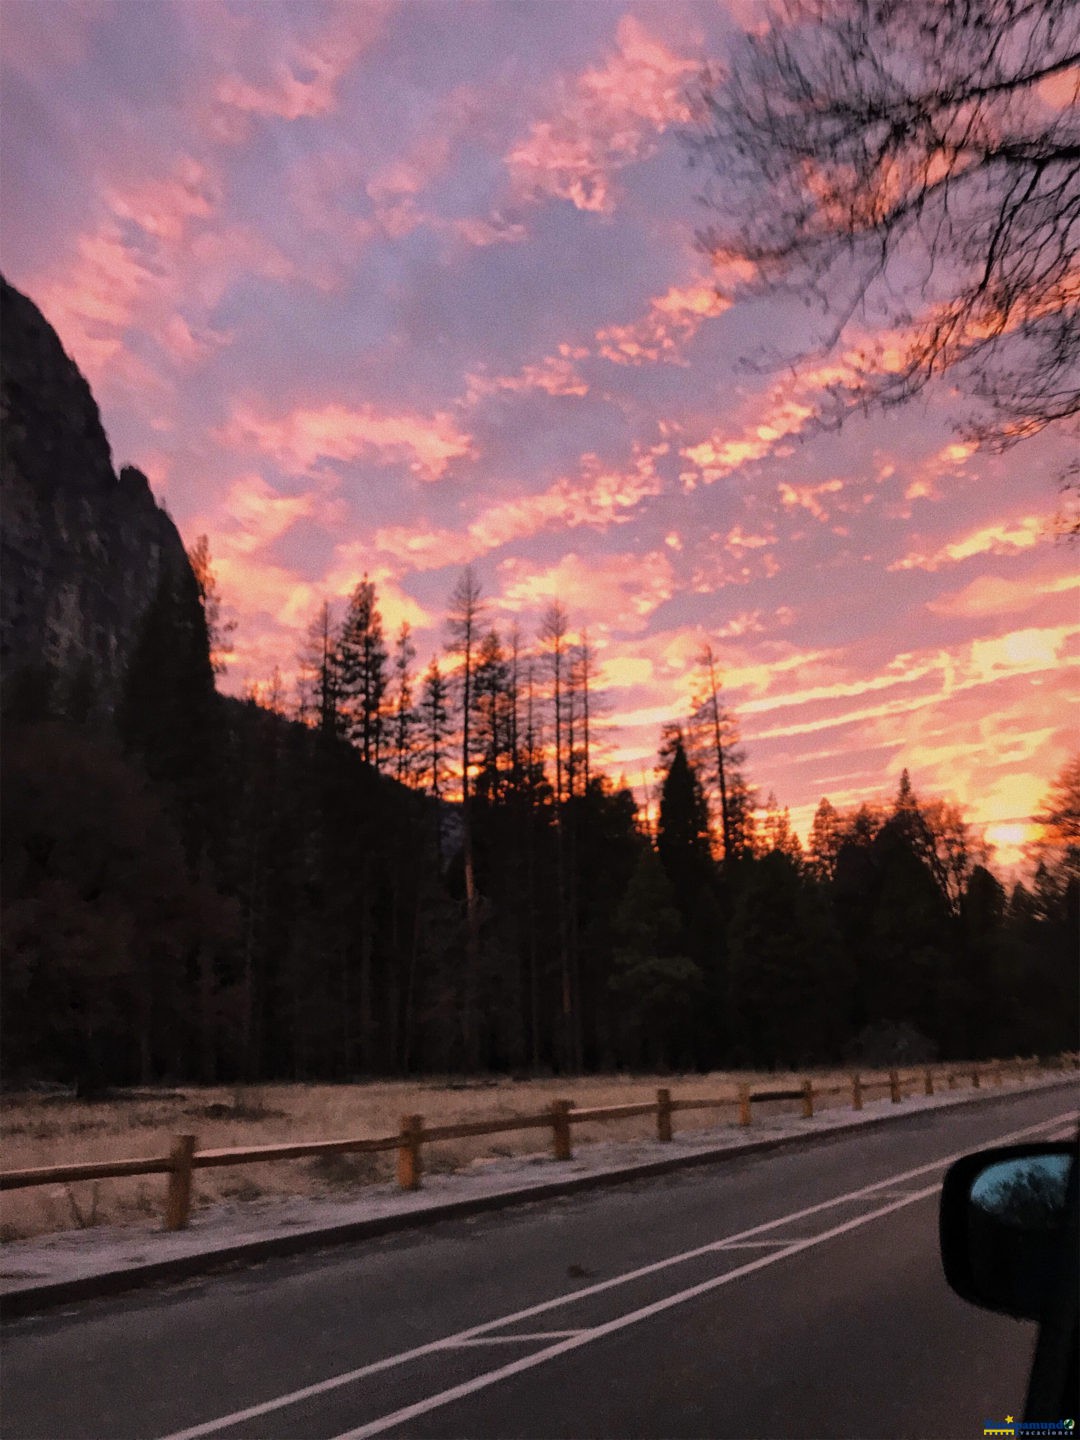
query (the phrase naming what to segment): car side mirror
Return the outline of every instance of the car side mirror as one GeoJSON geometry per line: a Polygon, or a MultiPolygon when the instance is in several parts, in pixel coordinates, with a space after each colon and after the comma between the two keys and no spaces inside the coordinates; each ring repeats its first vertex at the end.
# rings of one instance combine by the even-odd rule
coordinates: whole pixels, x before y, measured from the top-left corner
{"type": "Polygon", "coordinates": [[[942,1260],[947,1282],[961,1297],[973,1303],[1023,1319],[1041,1320],[1060,1281],[1062,1267],[1068,1263],[1064,1253],[1068,1194],[1075,1164],[1076,1143],[1068,1141],[998,1147],[971,1154],[954,1163],[945,1175],[940,1201],[940,1239],[942,1260]]]}

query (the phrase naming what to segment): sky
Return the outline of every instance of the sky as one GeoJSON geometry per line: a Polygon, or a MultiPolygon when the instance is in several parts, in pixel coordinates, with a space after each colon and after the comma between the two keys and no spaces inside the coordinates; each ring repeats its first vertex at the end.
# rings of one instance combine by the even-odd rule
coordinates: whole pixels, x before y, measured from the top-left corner
{"type": "Polygon", "coordinates": [[[1046,433],[1001,456],[979,453],[957,436],[962,404],[946,385],[899,411],[851,418],[839,433],[813,427],[829,364],[763,368],[762,354],[811,336],[806,309],[793,300],[723,301],[694,233],[709,219],[678,133],[701,61],[723,57],[735,27],[755,21],[755,0],[354,0],[347,4],[3,0],[0,267],[40,306],[92,385],[117,463],[143,468],[189,544],[206,533],[226,606],[239,622],[223,688],[235,693],[295,664],[305,631],[324,597],[339,607],[365,573],[375,582],[387,630],[411,623],[421,668],[445,646],[445,604],[464,564],[473,564],[498,624],[531,634],[554,597],[595,649],[607,703],[606,769],[641,790],[652,776],[661,724],[687,712],[703,640],[715,649],[727,702],[740,720],[750,782],[778,797],[803,835],[823,794],[839,808],[892,796],[905,766],[918,794],[958,800],[1009,867],[1037,804],[1077,741],[1074,700],[1080,645],[1077,551],[1053,535],[1066,441],[1046,433]]]}

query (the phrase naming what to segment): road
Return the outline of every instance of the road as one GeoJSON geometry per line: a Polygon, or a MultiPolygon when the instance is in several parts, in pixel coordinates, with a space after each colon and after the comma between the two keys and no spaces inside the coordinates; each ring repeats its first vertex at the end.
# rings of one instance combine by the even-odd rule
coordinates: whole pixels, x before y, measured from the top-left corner
{"type": "Polygon", "coordinates": [[[199,1436],[293,1440],[369,1437],[673,1437],[980,1436],[985,1421],[1021,1412],[1035,1326],[977,1310],[952,1295],[941,1276],[937,1247],[937,1194],[944,1168],[954,1155],[994,1143],[1067,1134],[1077,1109],[1074,1088],[993,1098],[958,1110],[898,1117],[886,1126],[636,1183],[205,1278],[11,1323],[3,1328],[3,1434],[7,1440],[195,1440],[199,1436]]]}

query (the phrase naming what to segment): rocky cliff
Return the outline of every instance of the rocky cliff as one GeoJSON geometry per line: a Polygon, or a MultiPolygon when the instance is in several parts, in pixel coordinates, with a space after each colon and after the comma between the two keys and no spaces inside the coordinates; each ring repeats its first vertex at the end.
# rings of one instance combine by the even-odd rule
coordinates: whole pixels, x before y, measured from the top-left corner
{"type": "Polygon", "coordinates": [[[90,387],[35,304],[0,277],[0,669],[6,686],[20,674],[50,672],[61,701],[74,685],[90,679],[94,708],[111,714],[143,615],[162,577],[188,564],[180,534],[169,517],[156,503],[144,474],[130,466],[115,474],[110,449],[90,387]]]}

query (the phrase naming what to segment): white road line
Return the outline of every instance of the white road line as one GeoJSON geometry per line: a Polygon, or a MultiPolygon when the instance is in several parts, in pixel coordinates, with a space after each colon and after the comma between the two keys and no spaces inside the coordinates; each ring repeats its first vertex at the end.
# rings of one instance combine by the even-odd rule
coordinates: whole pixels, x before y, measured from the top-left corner
{"type": "MultiPolygon", "coordinates": [[[[465,1340],[491,1332],[659,1272],[841,1204],[895,1187],[897,1183],[944,1168],[969,1151],[965,1150],[939,1158],[933,1162],[726,1237],[518,1311],[323,1380],[271,1399],[164,1436],[161,1440],[193,1440],[320,1395],[410,1361],[447,1349],[465,1340]]],[[[1019,1141],[1051,1127],[1075,1123],[1075,1113],[1070,1111],[1000,1137],[990,1143],[1003,1144],[1019,1141]]],[[[724,1276],[727,1281],[780,1257],[779,1252],[724,1276]]],[[[858,1223],[877,1216],[860,1216],[858,1223]]],[[[572,1345],[580,1341],[570,1340],[563,1343],[572,1345]]]]}
{"type": "Polygon", "coordinates": [[[569,1339],[390,1413],[357,1428],[340,1434],[333,1440],[365,1440],[527,1370],[726,1285],[744,1276],[850,1231],[936,1193],[941,1186],[937,1183],[877,1210],[848,1221],[820,1235],[790,1244],[787,1248],[764,1256],[737,1269],[681,1291],[592,1328],[577,1337],[569,1339]]]}
{"type": "Polygon", "coordinates": [[[784,1247],[791,1243],[791,1239],[773,1239],[775,1240],[752,1241],[733,1241],[725,1243],[717,1248],[720,1252],[732,1249],[742,1249],[761,1248],[784,1247]]]}
{"type": "Polygon", "coordinates": [[[531,1342],[580,1336],[589,1332],[581,1328],[546,1332],[522,1333],[511,1335],[494,1335],[444,1342],[441,1348],[447,1350],[468,1347],[476,1347],[493,1344],[531,1342]]]}

